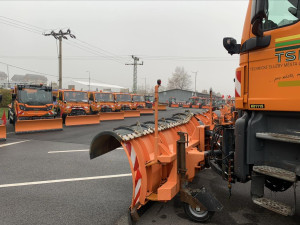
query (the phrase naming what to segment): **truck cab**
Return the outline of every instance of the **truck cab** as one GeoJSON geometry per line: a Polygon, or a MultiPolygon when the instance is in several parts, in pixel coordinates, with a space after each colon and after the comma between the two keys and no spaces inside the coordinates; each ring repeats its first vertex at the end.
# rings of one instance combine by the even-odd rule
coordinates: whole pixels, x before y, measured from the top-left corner
{"type": "Polygon", "coordinates": [[[12,91],[12,101],[9,107],[9,111],[8,116],[10,123],[14,123],[18,120],[28,120],[48,118],[54,118],[55,114],[54,109],[52,92],[52,88],[47,86],[41,85],[16,85],[12,91]]]}
{"type": "Polygon", "coordinates": [[[146,106],[145,99],[143,95],[133,94],[131,95],[132,101],[132,109],[136,110],[137,109],[146,108],[146,106]]]}
{"type": "Polygon", "coordinates": [[[88,92],[86,91],[66,90],[58,90],[57,110],[57,114],[62,116],[64,119],[67,115],[71,116],[82,115],[87,115],[91,113],[90,108],[88,96],[88,92]]]}
{"type": "Polygon", "coordinates": [[[118,111],[132,110],[133,108],[132,104],[131,95],[128,93],[114,93],[114,95],[116,103],[115,110],[118,111]]]}
{"type": "Polygon", "coordinates": [[[89,96],[91,112],[94,114],[98,113],[99,112],[114,112],[115,110],[115,102],[113,93],[107,92],[89,92],[89,96]]]}
{"type": "Polygon", "coordinates": [[[242,35],[241,44],[237,44],[236,39],[227,37],[223,39],[223,45],[229,54],[240,54],[240,64],[235,73],[235,105],[239,113],[239,117],[236,122],[234,140],[235,145],[234,152],[234,175],[237,180],[243,182],[251,180],[251,194],[253,202],[271,210],[287,215],[293,214],[293,209],[270,199],[265,199],[263,189],[264,185],[272,191],[285,191],[299,180],[300,172],[300,95],[299,53],[300,45],[300,21],[300,5],[298,0],[250,0],[244,24],[244,29],[242,35]]]}

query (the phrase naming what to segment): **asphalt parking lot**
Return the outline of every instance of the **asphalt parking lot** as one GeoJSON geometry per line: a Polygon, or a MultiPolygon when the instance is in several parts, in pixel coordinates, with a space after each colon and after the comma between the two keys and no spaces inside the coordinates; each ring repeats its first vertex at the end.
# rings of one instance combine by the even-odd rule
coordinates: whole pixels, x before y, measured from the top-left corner
{"type": "MultiPolygon", "coordinates": [[[[97,133],[123,125],[130,125],[138,121],[143,122],[153,120],[154,116],[143,116],[139,118],[127,118],[123,121],[105,121],[98,125],[71,127],[65,127],[63,131],[15,135],[12,126],[8,124],[8,133],[6,142],[0,143],[0,225],[22,224],[62,224],[83,225],[88,224],[119,225],[128,224],[127,217],[128,208],[131,202],[132,188],[130,169],[125,154],[121,148],[93,160],[89,159],[88,149],[92,139],[97,133]]],[[[208,224],[219,225],[231,224],[235,225],[277,225],[282,224],[293,225],[300,224],[300,205],[298,200],[296,215],[292,217],[284,217],[253,204],[250,197],[250,184],[233,184],[233,196],[229,199],[227,183],[209,169],[198,174],[192,185],[198,187],[203,185],[214,193],[224,206],[224,210],[215,214],[208,224]]],[[[168,203],[155,203],[146,211],[137,224],[140,225],[195,224],[187,219],[182,208],[178,196],[168,203]]],[[[278,200],[282,199],[288,203],[292,204],[293,191],[289,189],[286,193],[275,194],[267,191],[267,195],[278,200]]],[[[160,112],[160,117],[168,117],[175,113],[183,111],[183,109],[171,109],[165,112],[160,112]]]]}

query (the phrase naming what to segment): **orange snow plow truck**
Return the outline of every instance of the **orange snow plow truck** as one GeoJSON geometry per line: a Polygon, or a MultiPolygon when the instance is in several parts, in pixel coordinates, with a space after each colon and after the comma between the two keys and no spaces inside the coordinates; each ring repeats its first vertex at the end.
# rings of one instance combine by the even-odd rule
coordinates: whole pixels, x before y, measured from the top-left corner
{"type": "Polygon", "coordinates": [[[124,113],[122,112],[116,112],[115,109],[115,102],[113,93],[107,92],[98,92],[94,91],[96,92],[89,92],[89,98],[91,110],[92,115],[93,114],[98,114],[99,116],[100,121],[109,120],[120,120],[124,119],[124,113]]]}
{"type": "Polygon", "coordinates": [[[145,99],[143,95],[133,94],[131,94],[132,102],[133,107],[131,107],[135,110],[139,110],[140,112],[140,114],[153,114],[153,110],[152,108],[150,109],[151,108],[146,108],[146,103],[145,99]]]}
{"type": "Polygon", "coordinates": [[[89,101],[88,97],[88,93],[87,91],[65,90],[58,90],[58,97],[56,109],[57,113],[58,116],[62,117],[63,120],[66,126],[86,125],[91,124],[99,124],[99,116],[97,115],[90,115],[91,113],[89,101]]]}
{"type": "Polygon", "coordinates": [[[56,116],[53,101],[52,88],[47,86],[41,85],[16,85],[12,92],[12,101],[9,105],[9,109],[8,116],[9,122],[15,126],[15,133],[24,133],[45,131],[54,130],[62,130],[62,120],[54,117],[56,116]]]}
{"type": "Polygon", "coordinates": [[[115,98],[116,106],[115,110],[118,111],[123,111],[124,113],[124,117],[139,117],[140,115],[140,111],[138,110],[134,110],[134,107],[131,99],[131,95],[128,93],[114,93],[115,98]]]}

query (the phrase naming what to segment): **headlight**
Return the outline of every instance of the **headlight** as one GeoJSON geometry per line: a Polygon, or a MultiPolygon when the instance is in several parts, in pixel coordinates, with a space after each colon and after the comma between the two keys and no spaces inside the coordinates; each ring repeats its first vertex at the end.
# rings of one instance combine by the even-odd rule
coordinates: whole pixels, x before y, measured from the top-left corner
{"type": "Polygon", "coordinates": [[[47,112],[48,111],[52,110],[52,106],[48,106],[47,108],[47,112]]]}
{"type": "Polygon", "coordinates": [[[101,105],[97,105],[97,108],[101,107],[99,106],[101,105]]]}
{"type": "Polygon", "coordinates": [[[67,109],[71,108],[71,106],[66,106],[67,109]]]}
{"type": "Polygon", "coordinates": [[[27,108],[23,105],[19,105],[20,110],[25,110],[27,108]]]}
{"type": "Polygon", "coordinates": [[[88,109],[88,107],[86,106],[83,107],[86,109],[88,109]]]}

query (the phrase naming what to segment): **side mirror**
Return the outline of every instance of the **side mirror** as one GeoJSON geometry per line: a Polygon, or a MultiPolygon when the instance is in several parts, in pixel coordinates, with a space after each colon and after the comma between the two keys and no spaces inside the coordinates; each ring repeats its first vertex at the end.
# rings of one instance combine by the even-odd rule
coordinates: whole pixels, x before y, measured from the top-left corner
{"type": "Polygon", "coordinates": [[[97,100],[96,100],[93,102],[97,103],[97,100]]]}
{"type": "Polygon", "coordinates": [[[115,103],[118,101],[114,100],[114,104],[115,103]]]}
{"type": "Polygon", "coordinates": [[[67,102],[65,99],[64,103],[66,104],[67,102]]]}
{"type": "Polygon", "coordinates": [[[228,53],[232,55],[234,54],[238,54],[240,53],[241,45],[237,43],[235,39],[230,37],[227,37],[223,38],[223,44],[224,48],[228,51],[228,53]]]}
{"type": "Polygon", "coordinates": [[[16,94],[14,92],[12,95],[12,99],[13,101],[16,100],[16,94]]]}
{"type": "Polygon", "coordinates": [[[262,23],[265,18],[267,17],[268,7],[268,1],[266,0],[253,0],[252,3],[251,21],[252,27],[252,33],[257,36],[260,37],[264,36],[263,35],[262,23]]]}
{"type": "Polygon", "coordinates": [[[56,96],[53,96],[53,102],[56,102],[57,98],[56,96]]]}

